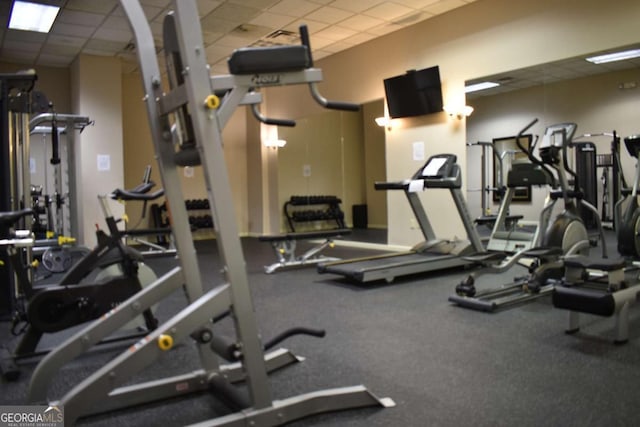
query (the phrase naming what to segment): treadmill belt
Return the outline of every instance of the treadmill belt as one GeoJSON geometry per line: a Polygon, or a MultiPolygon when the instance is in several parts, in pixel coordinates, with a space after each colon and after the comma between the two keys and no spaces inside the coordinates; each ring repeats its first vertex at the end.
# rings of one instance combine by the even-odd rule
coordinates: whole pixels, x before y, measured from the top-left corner
{"type": "Polygon", "coordinates": [[[467,264],[469,263],[456,256],[449,255],[409,252],[389,256],[375,257],[370,259],[354,260],[353,262],[347,261],[326,264],[319,266],[318,271],[322,273],[338,274],[351,279],[363,282],[383,279],[389,281],[396,277],[418,273],[439,270],[467,264]]]}

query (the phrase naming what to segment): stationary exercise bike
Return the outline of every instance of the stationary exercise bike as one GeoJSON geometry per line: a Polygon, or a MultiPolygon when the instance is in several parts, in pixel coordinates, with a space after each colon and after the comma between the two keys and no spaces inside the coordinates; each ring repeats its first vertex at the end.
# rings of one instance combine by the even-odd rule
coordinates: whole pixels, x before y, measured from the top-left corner
{"type": "MultiPolygon", "coordinates": [[[[99,228],[96,232],[98,245],[78,262],[55,285],[34,286],[31,277],[31,265],[25,265],[25,255],[33,245],[34,237],[29,231],[14,230],[21,218],[33,213],[30,208],[19,211],[0,213],[0,226],[13,231],[0,242],[0,249],[7,251],[10,267],[16,275],[16,308],[13,318],[11,334],[21,337],[12,352],[4,347],[0,359],[0,368],[5,379],[14,381],[19,375],[17,360],[42,355],[48,351],[35,352],[44,333],[54,333],[96,319],[142,289],[146,285],[155,281],[156,277],[152,270],[143,263],[142,256],[135,250],[125,244],[115,219],[107,204],[107,196],[100,196],[99,201],[103,210],[109,234],[99,228]]],[[[154,200],[162,195],[162,190],[149,193],[154,184],[148,181],[131,190],[115,190],[120,197],[141,200],[154,200]]],[[[158,323],[150,309],[142,312],[145,332],[154,329],[158,323]]],[[[141,333],[115,337],[104,342],[113,342],[140,336],[141,333]]]]}
{"type": "MultiPolygon", "coordinates": [[[[520,135],[536,123],[537,118],[521,131],[516,139],[518,146],[528,157],[538,172],[532,176],[532,184],[542,185],[547,177],[556,176],[548,182],[560,187],[550,190],[540,215],[539,226],[543,230],[533,248],[522,250],[512,255],[505,252],[491,252],[468,257],[485,269],[471,274],[456,286],[456,294],[449,297],[449,301],[463,307],[490,312],[504,306],[518,304],[534,299],[551,292],[554,286],[549,283],[550,279],[559,279],[564,274],[564,266],[561,258],[568,254],[588,254],[591,243],[586,227],[579,213],[582,208],[598,213],[595,207],[583,200],[575,172],[569,166],[567,152],[576,129],[577,125],[573,123],[562,123],[547,127],[539,149],[540,159],[533,155],[533,149],[527,149],[520,143],[520,135]],[[475,286],[475,280],[480,274],[501,273],[520,263],[523,259],[532,259],[527,268],[528,274],[515,280],[513,284],[494,289],[478,292],[475,286]],[[556,202],[561,199],[565,209],[550,222],[550,217],[556,202]],[[570,189],[568,175],[574,177],[574,187],[570,189]]],[[[602,227],[598,221],[598,227],[602,244],[603,258],[607,256],[602,227]]]]}

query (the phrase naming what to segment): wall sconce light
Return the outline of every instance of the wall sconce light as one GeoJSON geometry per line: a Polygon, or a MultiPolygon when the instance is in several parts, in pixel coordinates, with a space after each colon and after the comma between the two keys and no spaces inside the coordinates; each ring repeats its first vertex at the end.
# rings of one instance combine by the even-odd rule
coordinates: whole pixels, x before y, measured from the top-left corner
{"type": "Polygon", "coordinates": [[[387,130],[391,130],[392,126],[392,119],[387,116],[381,116],[383,117],[379,117],[375,118],[375,121],[378,126],[387,128],[387,130]]]}
{"type": "Polygon", "coordinates": [[[269,148],[273,148],[275,149],[284,147],[286,145],[287,141],[282,139],[268,139],[263,142],[264,146],[269,148]]]}
{"type": "Polygon", "coordinates": [[[455,117],[460,120],[464,117],[470,116],[474,110],[474,108],[465,104],[464,106],[444,106],[444,111],[451,117],[455,117]]]}

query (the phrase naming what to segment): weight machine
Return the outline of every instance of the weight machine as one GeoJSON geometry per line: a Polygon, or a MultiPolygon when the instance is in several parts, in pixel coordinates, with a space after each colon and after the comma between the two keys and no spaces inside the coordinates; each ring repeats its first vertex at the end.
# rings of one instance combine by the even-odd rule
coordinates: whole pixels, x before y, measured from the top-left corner
{"type": "Polygon", "coordinates": [[[316,84],[322,80],[322,70],[314,68],[306,27],[301,28],[302,45],[264,48],[248,48],[235,51],[229,60],[230,75],[211,77],[206,62],[196,1],[174,1],[175,12],[165,18],[163,30],[170,88],[166,94],[163,90],[152,34],[139,2],[121,0],[121,3],[135,36],[152,136],[167,201],[171,208],[174,233],[181,266],[177,267],[94,323],[70,338],[44,359],[36,369],[29,386],[29,402],[45,402],[49,381],[62,365],[85,350],[103,336],[129,320],[136,313],[149,307],[176,289],[184,286],[189,305],[134,345],[75,386],[66,395],[50,404],[64,405],[66,422],[70,425],[82,416],[207,390],[211,391],[232,409],[233,413],[197,424],[203,426],[280,425],[317,413],[369,406],[394,406],[390,398],[379,399],[362,386],[346,387],[315,392],[274,401],[268,382],[268,371],[299,360],[284,350],[266,353],[265,349],[293,334],[311,332],[296,328],[263,345],[259,336],[232,199],[230,183],[222,147],[222,130],[238,105],[251,105],[254,113],[263,123],[291,125],[292,121],[266,118],[257,108],[262,96],[253,89],[270,86],[308,84],[313,98],[326,108],[355,109],[353,104],[328,101],[317,92],[316,84]],[[225,283],[205,292],[199,270],[177,166],[202,164],[210,206],[217,225],[217,243],[224,267],[225,283]],[[191,337],[197,344],[202,369],[182,375],[124,387],[122,384],[180,342],[191,337]],[[212,320],[231,312],[235,322],[236,340],[228,343],[211,331],[212,320]],[[248,398],[241,395],[231,382],[244,379],[248,390],[248,398]],[[172,136],[171,119],[179,126],[179,138],[172,136]],[[218,357],[227,358],[234,365],[220,365],[218,357]],[[179,139],[178,152],[173,145],[179,139]]]}
{"type": "MultiPolygon", "coordinates": [[[[38,77],[33,69],[24,72],[9,74],[0,74],[0,183],[0,212],[15,211],[24,208],[19,199],[18,163],[16,147],[20,144],[28,144],[28,132],[24,132],[28,126],[31,98],[30,94],[38,77]]],[[[14,276],[8,268],[0,268],[0,315],[4,316],[12,312],[13,306],[12,298],[14,285],[14,276]]],[[[0,265],[8,265],[9,259],[7,255],[0,253],[0,265]]],[[[6,235],[10,232],[8,226],[0,225],[0,235],[6,235]]]]}

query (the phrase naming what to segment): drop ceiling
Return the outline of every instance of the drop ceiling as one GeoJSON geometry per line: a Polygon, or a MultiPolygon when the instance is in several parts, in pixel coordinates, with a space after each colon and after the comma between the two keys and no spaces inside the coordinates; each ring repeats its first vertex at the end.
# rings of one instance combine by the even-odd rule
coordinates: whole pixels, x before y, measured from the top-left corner
{"type": "MultiPolygon", "coordinates": [[[[227,73],[226,59],[235,48],[252,45],[297,43],[296,35],[300,24],[305,23],[309,27],[315,59],[319,59],[476,1],[470,0],[197,0],[208,60],[214,72],[227,73]]],[[[131,31],[123,11],[117,0],[31,0],[60,5],[61,10],[49,34],[6,29],[13,0],[0,0],[0,57],[2,61],[37,66],[68,67],[79,54],[121,57],[124,72],[131,72],[137,68],[131,31]]],[[[160,56],[162,51],[162,19],[170,8],[170,0],[140,0],[150,24],[160,56]]]]}

